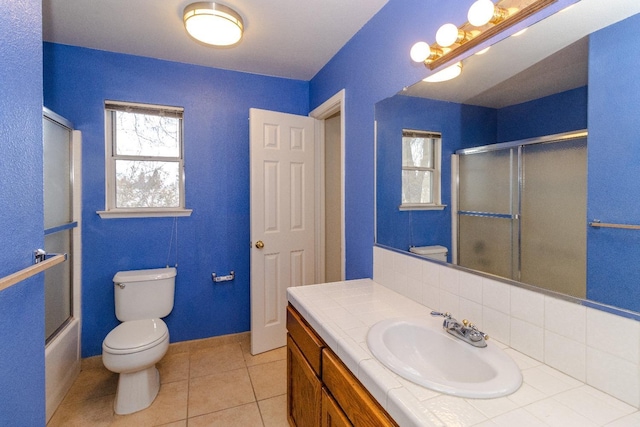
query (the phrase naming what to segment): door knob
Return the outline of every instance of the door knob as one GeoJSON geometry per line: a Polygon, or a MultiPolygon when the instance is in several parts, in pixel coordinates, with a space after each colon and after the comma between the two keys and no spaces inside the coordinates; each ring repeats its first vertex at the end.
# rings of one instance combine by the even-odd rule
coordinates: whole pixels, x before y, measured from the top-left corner
{"type": "Polygon", "coordinates": [[[255,245],[257,249],[262,249],[264,247],[264,243],[260,240],[258,241],[257,241],[255,245]]]}

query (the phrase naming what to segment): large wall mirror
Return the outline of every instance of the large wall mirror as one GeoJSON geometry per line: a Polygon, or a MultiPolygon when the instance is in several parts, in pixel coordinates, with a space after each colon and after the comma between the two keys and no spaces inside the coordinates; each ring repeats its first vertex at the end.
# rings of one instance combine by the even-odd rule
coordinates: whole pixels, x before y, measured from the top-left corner
{"type": "MultiPolygon", "coordinates": [[[[463,60],[463,73],[454,80],[438,83],[419,82],[376,104],[376,244],[404,252],[415,246],[441,245],[449,248],[448,261],[453,262],[458,259],[456,217],[458,208],[452,194],[452,182],[458,189],[457,172],[452,173],[452,155],[460,150],[586,130],[586,206],[582,207],[584,241],[580,245],[585,257],[583,294],[574,295],[603,308],[613,307],[621,313],[640,319],[640,230],[633,227],[640,225],[640,3],[636,0],[581,0],[573,5],[533,25],[522,35],[505,39],[493,45],[485,54],[470,56],[463,60]],[[402,134],[407,129],[441,134],[441,209],[401,209],[402,175],[402,134]],[[597,221],[624,227],[599,227],[597,221]]],[[[539,285],[522,280],[528,286],[539,285]]],[[[563,167],[562,161],[553,168],[563,167]]]]}

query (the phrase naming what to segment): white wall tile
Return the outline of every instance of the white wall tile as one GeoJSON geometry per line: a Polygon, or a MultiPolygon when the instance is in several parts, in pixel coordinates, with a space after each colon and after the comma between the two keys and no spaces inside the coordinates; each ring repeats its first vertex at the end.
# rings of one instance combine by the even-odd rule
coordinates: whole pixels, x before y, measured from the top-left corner
{"type": "Polygon", "coordinates": [[[542,361],[544,356],[544,330],[540,327],[513,317],[511,321],[510,346],[515,349],[524,353],[537,360],[542,361]]]}
{"type": "Polygon", "coordinates": [[[455,295],[459,295],[459,271],[455,269],[442,266],[440,266],[440,288],[445,291],[451,294],[455,295]]]}
{"type": "Polygon", "coordinates": [[[407,256],[407,269],[406,273],[408,277],[420,282],[422,281],[422,277],[423,261],[418,258],[411,256],[407,256]]]}
{"type": "Polygon", "coordinates": [[[496,339],[504,344],[509,345],[510,341],[510,320],[509,316],[503,313],[485,306],[483,309],[483,331],[490,336],[490,338],[496,339]]]}
{"type": "Polygon", "coordinates": [[[545,296],[545,329],[575,341],[582,343],[586,343],[586,308],[580,305],[548,296],[545,296]]]}
{"type": "Polygon", "coordinates": [[[506,314],[510,314],[510,288],[511,286],[491,279],[483,278],[483,304],[488,307],[506,314]]]}
{"type": "Polygon", "coordinates": [[[422,304],[426,306],[433,310],[441,311],[442,310],[440,302],[440,290],[438,286],[433,286],[423,283],[422,292],[422,304]]]}
{"type": "Polygon", "coordinates": [[[439,288],[440,284],[440,266],[435,263],[426,261],[422,261],[422,279],[425,284],[434,287],[439,288]]]}
{"type": "Polygon", "coordinates": [[[374,246],[373,249],[373,280],[379,283],[382,283],[383,277],[383,262],[382,262],[384,250],[378,247],[374,246]]]}
{"type": "Polygon", "coordinates": [[[478,329],[483,330],[483,321],[482,317],[483,309],[482,305],[476,302],[472,301],[466,299],[461,297],[459,300],[459,310],[458,315],[460,320],[464,319],[468,319],[471,323],[475,324],[478,329]]]}
{"type": "Polygon", "coordinates": [[[512,287],[510,295],[511,297],[511,316],[540,327],[544,327],[544,295],[529,290],[516,287],[512,287]]]}
{"type": "Polygon", "coordinates": [[[598,310],[587,308],[587,345],[619,357],[636,364],[640,363],[639,347],[640,337],[640,322],[633,320],[620,317],[598,310]]]}
{"type": "Polygon", "coordinates": [[[440,290],[440,307],[439,311],[450,312],[456,319],[459,315],[460,310],[459,307],[459,303],[460,299],[459,296],[452,294],[443,290],[440,290]]]}
{"type": "Polygon", "coordinates": [[[544,362],[548,365],[554,368],[581,381],[586,381],[586,345],[572,340],[549,331],[545,331],[544,344],[544,362]]]}
{"type": "Polygon", "coordinates": [[[627,403],[636,407],[640,406],[640,381],[639,366],[620,358],[587,346],[587,383],[596,388],[610,394],[619,399],[627,403]]]}
{"type": "Polygon", "coordinates": [[[482,281],[482,277],[472,274],[464,272],[459,272],[459,295],[469,300],[482,304],[482,296],[483,292],[482,281]]]}

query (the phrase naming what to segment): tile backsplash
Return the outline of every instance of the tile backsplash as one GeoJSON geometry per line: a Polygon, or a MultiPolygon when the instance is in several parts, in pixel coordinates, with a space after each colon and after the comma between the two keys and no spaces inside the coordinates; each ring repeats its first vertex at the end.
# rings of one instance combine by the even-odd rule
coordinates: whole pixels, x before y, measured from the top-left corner
{"type": "Polygon", "coordinates": [[[640,322],[574,303],[514,286],[410,255],[374,246],[373,250],[374,268],[374,281],[434,310],[451,312],[458,319],[468,319],[491,337],[529,356],[640,409],[640,322]]]}

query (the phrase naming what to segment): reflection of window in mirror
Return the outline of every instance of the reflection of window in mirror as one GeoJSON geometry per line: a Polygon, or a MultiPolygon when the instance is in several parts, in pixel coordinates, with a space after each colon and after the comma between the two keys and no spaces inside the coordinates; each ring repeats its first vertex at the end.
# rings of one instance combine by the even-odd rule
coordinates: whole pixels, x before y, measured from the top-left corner
{"type": "Polygon", "coordinates": [[[402,137],[402,199],[401,210],[418,209],[442,209],[441,200],[441,134],[436,132],[404,129],[402,137]]]}

